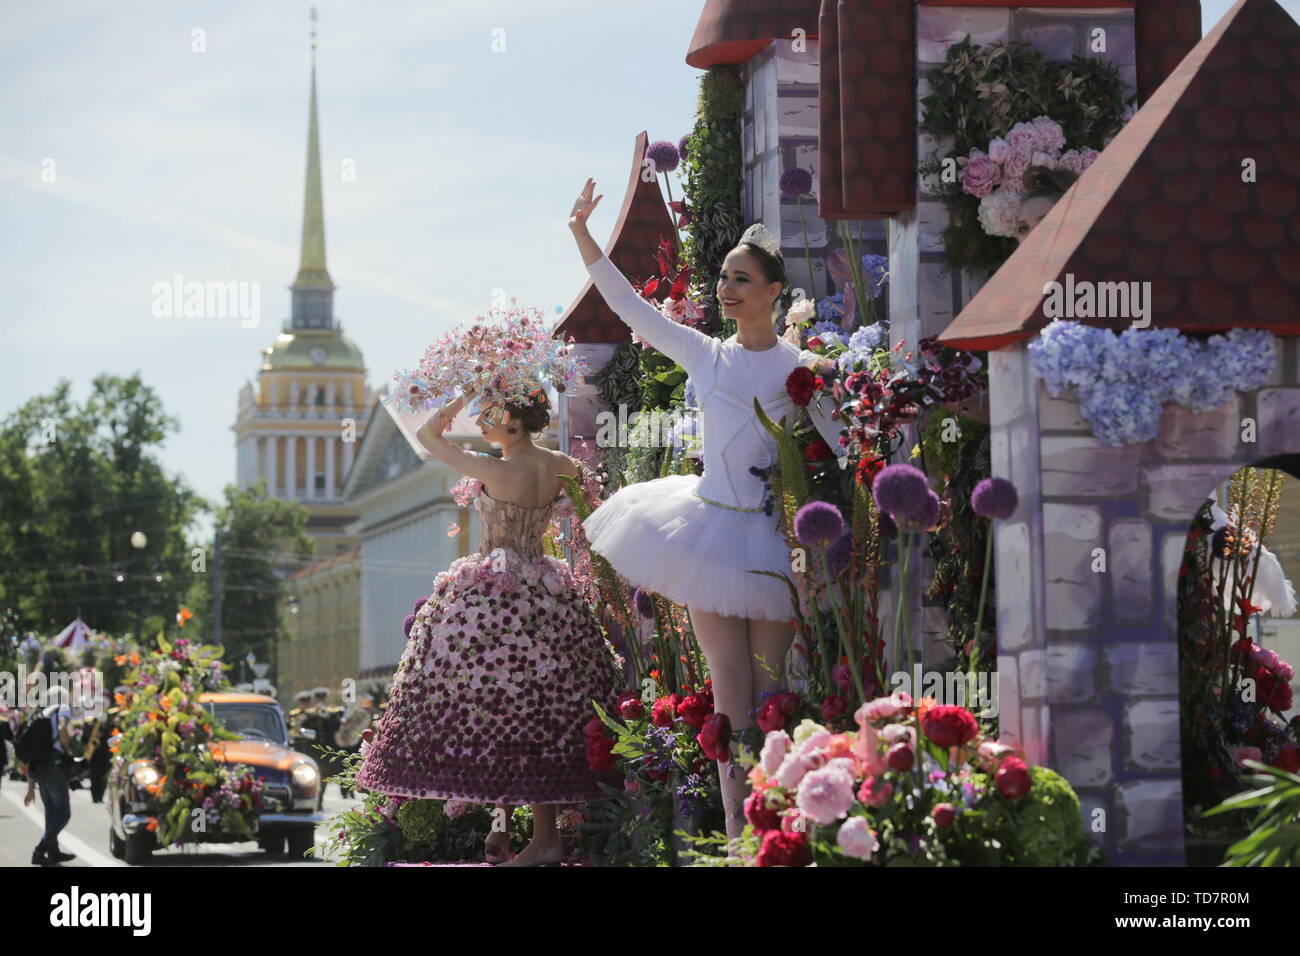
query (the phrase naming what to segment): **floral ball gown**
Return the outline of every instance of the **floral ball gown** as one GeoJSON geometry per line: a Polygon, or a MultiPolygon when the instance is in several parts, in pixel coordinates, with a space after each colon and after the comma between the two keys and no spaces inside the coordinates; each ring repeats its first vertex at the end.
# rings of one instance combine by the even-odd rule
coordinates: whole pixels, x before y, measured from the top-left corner
{"type": "Polygon", "coordinates": [[[625,686],[600,627],[565,562],[543,553],[541,540],[559,496],[544,506],[527,507],[493,499],[484,491],[477,499],[483,533],[482,551],[457,560],[435,578],[432,593],[417,611],[393,685],[387,710],[368,749],[356,783],[366,790],[417,798],[450,798],[518,804],[582,802],[603,795],[597,783],[615,784],[617,775],[599,774],[588,765],[584,725],[594,716],[593,699],[609,713],[625,686]]]}

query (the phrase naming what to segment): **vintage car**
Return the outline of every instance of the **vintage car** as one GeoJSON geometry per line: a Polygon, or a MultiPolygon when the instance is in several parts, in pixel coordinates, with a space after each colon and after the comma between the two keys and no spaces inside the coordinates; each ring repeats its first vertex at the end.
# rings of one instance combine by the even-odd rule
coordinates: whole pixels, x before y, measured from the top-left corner
{"type": "MultiPolygon", "coordinates": [[[[273,697],[252,693],[207,692],[198,699],[222,727],[241,736],[239,740],[220,741],[211,750],[220,762],[250,766],[263,783],[260,808],[253,825],[260,848],[275,855],[286,850],[291,857],[300,858],[314,845],[314,830],[325,818],[317,809],[321,775],[316,760],[291,748],[283,711],[273,697]]],[[[149,760],[126,761],[116,756],[108,778],[107,803],[110,815],[110,852],[130,864],[147,860],[157,845],[150,824],[166,810],[145,790],[159,779],[158,768],[149,760]]],[[[200,834],[185,842],[237,842],[242,838],[217,834],[200,834]]]]}

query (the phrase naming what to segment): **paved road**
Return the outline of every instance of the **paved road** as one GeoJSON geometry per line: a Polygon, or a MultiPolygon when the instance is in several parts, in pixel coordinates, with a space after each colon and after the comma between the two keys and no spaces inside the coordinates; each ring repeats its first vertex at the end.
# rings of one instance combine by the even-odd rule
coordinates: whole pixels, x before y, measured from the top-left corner
{"type": "MultiPolygon", "coordinates": [[[[23,807],[26,782],[10,780],[6,771],[0,783],[0,867],[31,867],[31,853],[43,831],[43,810],[38,790],[32,805],[23,807]]],[[[102,867],[127,865],[111,856],[108,845],[109,819],[106,805],[93,803],[87,788],[71,791],[72,818],[59,837],[60,849],[78,856],[65,867],[92,866],[102,867]]],[[[151,862],[142,866],[320,866],[333,864],[317,859],[291,860],[283,856],[269,857],[253,842],[223,844],[207,844],[155,851],[151,862]]],[[[324,802],[326,818],[354,806],[356,801],[342,799],[336,785],[330,784],[324,802]]],[[[327,831],[321,827],[317,832],[317,844],[323,842],[327,831]]]]}

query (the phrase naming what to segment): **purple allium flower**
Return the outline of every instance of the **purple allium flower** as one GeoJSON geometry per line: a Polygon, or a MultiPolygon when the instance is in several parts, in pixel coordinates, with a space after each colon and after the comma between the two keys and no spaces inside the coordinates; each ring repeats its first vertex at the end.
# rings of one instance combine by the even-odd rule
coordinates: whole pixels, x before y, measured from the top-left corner
{"type": "Polygon", "coordinates": [[[417,618],[415,614],[408,614],[403,622],[403,629],[405,636],[409,639],[411,630],[417,618]]]}
{"type": "Polygon", "coordinates": [[[417,614],[422,606],[429,600],[429,596],[425,596],[418,599],[413,605],[411,613],[413,614],[417,614]]]}
{"type": "Polygon", "coordinates": [[[634,593],[634,604],[639,614],[646,619],[653,619],[654,615],[654,609],[653,602],[649,594],[638,587],[634,593]]]}
{"type": "Polygon", "coordinates": [[[685,160],[688,156],[688,142],[691,134],[687,134],[680,139],[678,143],[678,149],[681,159],[685,160]]]}
{"type": "Polygon", "coordinates": [[[927,496],[930,490],[925,474],[914,466],[906,464],[894,464],[887,466],[876,475],[872,488],[874,500],[880,510],[896,519],[918,515],[927,505],[927,496]]]}
{"type": "Polygon", "coordinates": [[[809,171],[797,166],[785,170],[782,174],[779,181],[779,188],[782,196],[786,198],[793,198],[809,194],[812,189],[812,177],[809,171]]]}
{"type": "Polygon", "coordinates": [[[795,535],[800,542],[809,547],[832,545],[841,535],[844,528],[843,518],[838,508],[829,502],[819,501],[811,501],[800,508],[795,517],[794,524],[795,535]]]}
{"type": "Polygon", "coordinates": [[[655,173],[665,173],[673,171],[679,165],[680,159],[677,147],[667,141],[657,141],[650,144],[646,150],[646,156],[652,160],[655,173]]]}
{"type": "Polygon", "coordinates": [[[851,534],[846,531],[828,550],[827,556],[830,574],[834,578],[838,578],[847,566],[850,558],[852,538],[851,534]]]}
{"type": "Polygon", "coordinates": [[[901,530],[910,531],[926,531],[934,529],[938,523],[940,512],[940,500],[937,494],[932,490],[927,489],[927,493],[919,512],[907,517],[899,517],[898,526],[901,530]]]}
{"type": "Polygon", "coordinates": [[[1012,482],[998,477],[991,477],[980,481],[971,494],[971,505],[976,514],[982,517],[1004,519],[1009,518],[1016,510],[1018,503],[1018,494],[1012,482]]]}

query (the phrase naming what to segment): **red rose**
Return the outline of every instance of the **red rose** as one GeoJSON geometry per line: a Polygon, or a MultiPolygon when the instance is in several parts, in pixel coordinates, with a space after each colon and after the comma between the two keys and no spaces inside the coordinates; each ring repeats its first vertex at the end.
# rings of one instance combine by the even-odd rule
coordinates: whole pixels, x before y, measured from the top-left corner
{"type": "Polygon", "coordinates": [[[1024,797],[1030,790],[1032,783],[1027,765],[1018,757],[1011,756],[1004,758],[995,775],[995,783],[999,792],[1005,799],[1014,800],[1024,797]]]}
{"type": "Polygon", "coordinates": [[[1293,704],[1293,695],[1290,683],[1282,680],[1271,672],[1264,668],[1260,668],[1253,675],[1257,685],[1259,701],[1271,709],[1279,713],[1289,710],[1293,704]]]}
{"type": "Polygon", "coordinates": [[[617,708],[620,715],[624,720],[632,720],[641,719],[644,715],[644,709],[637,693],[629,690],[618,698],[617,708]]]}
{"type": "Polygon", "coordinates": [[[688,725],[697,729],[703,727],[705,720],[713,710],[711,695],[707,698],[702,694],[690,694],[677,705],[676,714],[688,725]]]}
{"type": "Polygon", "coordinates": [[[831,694],[826,697],[821,706],[821,713],[823,720],[829,722],[841,716],[847,709],[847,703],[846,699],[839,695],[831,694]]]}
{"type": "Polygon", "coordinates": [[[762,846],[756,858],[756,866],[807,866],[811,864],[812,857],[805,833],[792,833],[779,830],[769,830],[764,833],[762,846]]]}
{"type": "Polygon", "coordinates": [[[962,707],[950,705],[940,705],[928,709],[921,723],[923,732],[935,744],[944,748],[965,744],[976,736],[979,730],[977,721],[969,711],[962,707]]]}
{"type": "Polygon", "coordinates": [[[731,729],[729,719],[725,714],[714,712],[705,718],[701,731],[696,738],[706,756],[720,762],[725,762],[729,760],[729,751],[728,746],[731,735],[731,729]]]}
{"type": "Polygon", "coordinates": [[[766,790],[755,789],[745,801],[744,808],[745,817],[754,827],[758,831],[779,830],[781,821],[779,808],[769,807],[765,798],[766,790]]]}
{"type": "Polygon", "coordinates": [[[809,462],[814,462],[834,458],[835,456],[829,445],[824,440],[818,439],[810,444],[805,451],[805,460],[809,462]]]}
{"type": "Polygon", "coordinates": [[[807,406],[815,390],[817,378],[811,370],[803,366],[797,366],[790,374],[785,382],[787,392],[795,404],[802,407],[807,406]]]}
{"type": "Polygon", "coordinates": [[[677,709],[680,703],[680,699],[676,693],[665,697],[658,698],[653,705],[652,722],[657,726],[665,727],[671,725],[675,718],[677,709]]]}
{"type": "Polygon", "coordinates": [[[953,804],[947,803],[940,803],[935,806],[932,811],[932,815],[938,828],[945,829],[951,827],[955,820],[956,813],[953,804]]]}
{"type": "Polygon", "coordinates": [[[584,724],[584,734],[589,741],[593,738],[606,736],[605,726],[599,717],[593,717],[584,724]]]}
{"type": "Polygon", "coordinates": [[[1300,771],[1300,748],[1293,744],[1288,744],[1280,749],[1272,762],[1271,766],[1293,773],[1300,771]]]}
{"type": "Polygon", "coordinates": [[[900,742],[891,746],[886,753],[886,762],[890,769],[900,772],[906,772],[914,765],[915,755],[911,747],[906,742],[900,742]]]}
{"type": "Polygon", "coordinates": [[[775,700],[766,703],[760,708],[756,716],[756,722],[758,726],[765,734],[782,729],[786,726],[787,718],[775,700]]]}
{"type": "Polygon", "coordinates": [[[612,751],[614,743],[612,739],[605,737],[591,737],[587,739],[586,753],[589,766],[598,773],[608,772],[615,767],[616,758],[612,751]]]}

